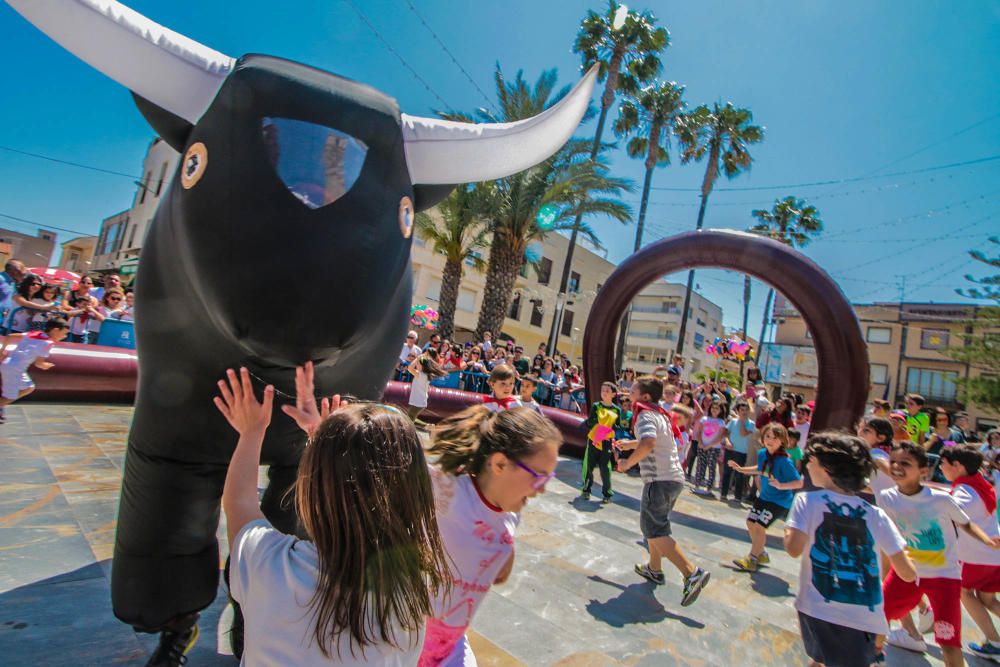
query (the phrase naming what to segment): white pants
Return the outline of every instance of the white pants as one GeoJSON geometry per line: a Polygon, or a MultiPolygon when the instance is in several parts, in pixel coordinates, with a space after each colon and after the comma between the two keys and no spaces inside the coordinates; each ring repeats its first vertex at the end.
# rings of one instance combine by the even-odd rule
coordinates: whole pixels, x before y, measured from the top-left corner
{"type": "Polygon", "coordinates": [[[0,379],[2,379],[2,397],[11,400],[16,400],[24,389],[33,388],[35,385],[28,373],[19,369],[6,366],[0,366],[0,379]]]}

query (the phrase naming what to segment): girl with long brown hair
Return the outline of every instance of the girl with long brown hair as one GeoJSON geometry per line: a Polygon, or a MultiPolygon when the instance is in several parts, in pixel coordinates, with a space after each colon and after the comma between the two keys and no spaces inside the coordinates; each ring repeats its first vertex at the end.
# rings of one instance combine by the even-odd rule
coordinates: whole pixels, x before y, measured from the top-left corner
{"type": "Polygon", "coordinates": [[[512,572],[514,557],[514,532],[519,521],[519,513],[531,497],[544,492],[546,483],[555,476],[561,437],[551,422],[530,408],[521,407],[495,412],[483,406],[475,406],[444,420],[434,429],[429,454],[435,461],[432,473],[438,524],[450,565],[452,589],[435,596],[427,626],[420,666],[476,664],[465,633],[479,605],[493,585],[504,582],[512,572]]]}
{"type": "Polygon", "coordinates": [[[451,589],[448,566],[435,516],[432,488],[423,451],[411,421],[395,407],[365,403],[342,405],[337,395],[318,408],[313,393],[312,365],[308,364],[296,372],[297,404],[282,408],[310,435],[298,471],[294,500],[307,541],[278,532],[262,514],[257,493],[258,466],[265,432],[270,422],[275,388],[265,387],[262,403],[256,399],[247,370],[229,371],[226,381],[219,381],[218,409],[240,436],[227,473],[222,501],[226,516],[231,555],[230,585],[232,597],[241,605],[245,625],[244,664],[319,665],[415,665],[419,657],[425,620],[432,612],[432,603],[451,589]]]}

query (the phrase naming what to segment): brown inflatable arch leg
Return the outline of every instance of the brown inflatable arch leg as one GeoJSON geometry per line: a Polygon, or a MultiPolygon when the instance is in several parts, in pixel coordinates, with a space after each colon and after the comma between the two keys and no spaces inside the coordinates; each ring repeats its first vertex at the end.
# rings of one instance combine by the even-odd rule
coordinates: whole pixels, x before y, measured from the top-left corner
{"type": "Polygon", "coordinates": [[[770,284],[785,295],[801,314],[812,336],[819,368],[817,400],[811,429],[852,428],[863,413],[869,388],[869,369],[866,345],[853,308],[831,277],[801,253],[779,242],[741,232],[725,230],[706,230],[682,234],[651,244],[623,262],[603,285],[592,306],[584,337],[584,365],[589,403],[595,401],[601,382],[615,379],[613,357],[620,319],[635,296],[645,287],[661,276],[696,267],[722,268],[746,273],[770,284]]]}

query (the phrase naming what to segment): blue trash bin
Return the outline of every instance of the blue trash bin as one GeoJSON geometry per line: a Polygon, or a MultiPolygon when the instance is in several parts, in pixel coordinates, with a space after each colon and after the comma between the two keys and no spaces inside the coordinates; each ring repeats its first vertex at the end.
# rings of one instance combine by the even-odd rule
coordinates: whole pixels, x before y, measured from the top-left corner
{"type": "Polygon", "coordinates": [[[134,323],[108,318],[103,321],[101,327],[96,344],[107,346],[131,349],[135,349],[134,323]]]}

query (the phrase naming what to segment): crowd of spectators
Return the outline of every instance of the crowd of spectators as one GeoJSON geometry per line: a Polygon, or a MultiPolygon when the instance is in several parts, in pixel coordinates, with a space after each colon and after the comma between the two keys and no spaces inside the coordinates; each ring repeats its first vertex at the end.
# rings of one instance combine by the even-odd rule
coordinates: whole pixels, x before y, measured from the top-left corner
{"type": "Polygon", "coordinates": [[[20,260],[12,259],[6,262],[4,272],[0,274],[0,326],[3,334],[44,330],[46,322],[53,317],[62,317],[70,323],[69,342],[96,344],[104,320],[110,319],[133,322],[134,292],[123,289],[121,275],[111,272],[100,278],[100,287],[95,287],[95,278],[86,275],[66,289],[62,284],[48,283],[40,276],[28,271],[20,260]]]}

